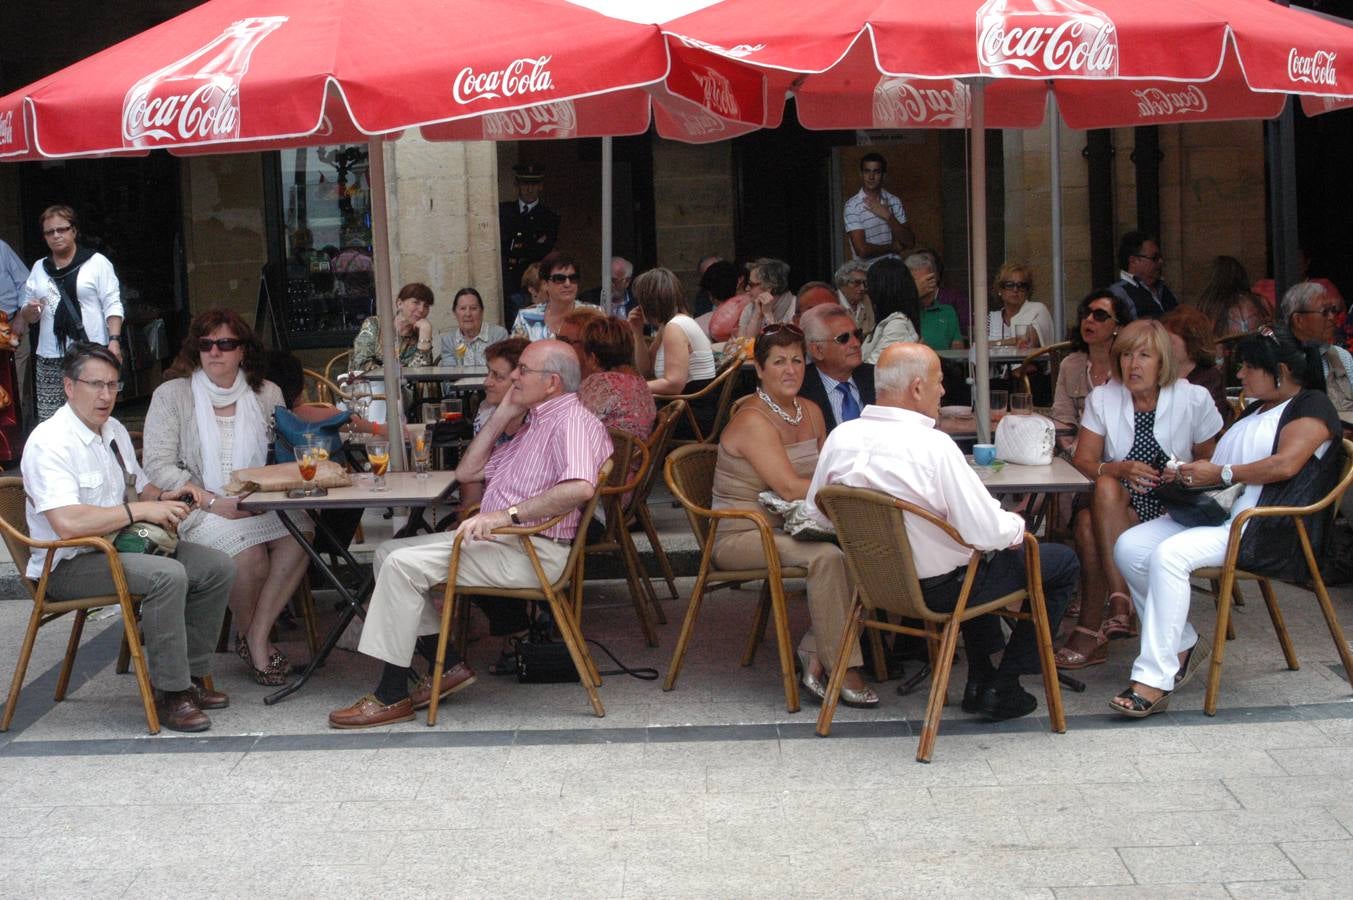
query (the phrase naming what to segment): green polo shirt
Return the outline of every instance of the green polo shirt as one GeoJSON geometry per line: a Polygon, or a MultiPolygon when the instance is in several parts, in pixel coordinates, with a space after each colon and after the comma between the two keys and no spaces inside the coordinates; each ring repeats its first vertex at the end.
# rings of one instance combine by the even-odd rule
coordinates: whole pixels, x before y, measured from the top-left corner
{"type": "Polygon", "coordinates": [[[936,302],[921,311],[920,333],[921,341],[936,351],[950,349],[955,341],[962,337],[956,312],[952,306],[936,302]]]}

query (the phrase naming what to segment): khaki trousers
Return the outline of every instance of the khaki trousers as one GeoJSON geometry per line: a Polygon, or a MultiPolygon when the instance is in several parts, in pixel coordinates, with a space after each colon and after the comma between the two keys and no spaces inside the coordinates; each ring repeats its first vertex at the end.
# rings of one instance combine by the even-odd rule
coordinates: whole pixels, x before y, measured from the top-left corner
{"type": "MultiPolygon", "coordinates": [[[[430,588],[447,580],[455,531],[384,542],[377,550],[373,563],[376,581],[358,648],[360,652],[398,666],[410,666],[418,636],[440,632],[441,614],[428,597],[430,588]]],[[[514,588],[537,588],[540,582],[517,536],[505,536],[486,541],[464,540],[460,556],[456,585],[514,588]]],[[[531,541],[547,577],[552,581],[561,576],[571,546],[535,536],[531,541]]],[[[504,598],[505,603],[520,602],[504,598]]]]}
{"type": "MultiPolygon", "coordinates": [[[[847,578],[843,552],[834,543],[797,540],[778,532],[773,538],[783,566],[804,566],[807,570],[807,598],[812,626],[800,643],[800,650],[816,653],[828,672],[833,671],[853,593],[847,578]]],[[[719,536],[714,549],[714,563],[722,569],[763,568],[766,564],[759,532],[751,530],[719,536]]],[[[846,665],[853,667],[863,665],[858,642],[852,649],[846,665]]]]}

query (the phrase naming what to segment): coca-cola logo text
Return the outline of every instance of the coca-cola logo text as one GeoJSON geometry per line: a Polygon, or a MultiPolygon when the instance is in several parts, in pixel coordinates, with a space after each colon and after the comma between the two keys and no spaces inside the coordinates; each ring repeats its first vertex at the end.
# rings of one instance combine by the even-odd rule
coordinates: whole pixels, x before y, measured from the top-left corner
{"type": "Polygon", "coordinates": [[[14,111],[10,110],[0,114],[0,145],[7,145],[14,142],[14,135],[12,121],[14,111]]]}
{"type": "Polygon", "coordinates": [[[501,70],[477,73],[468,65],[458,73],[453,84],[453,96],[457,103],[466,104],[480,100],[507,98],[549,91],[555,87],[548,66],[552,56],[542,56],[537,58],[520,58],[510,63],[501,70]]]}
{"type": "Polygon", "coordinates": [[[711,51],[722,55],[738,59],[745,58],[754,54],[765,48],[766,44],[738,44],[730,48],[725,48],[718,45],[683,35],[673,35],[685,46],[711,51]]]}
{"type": "Polygon", "coordinates": [[[692,75],[703,90],[704,105],[712,111],[729,118],[737,118],[740,112],[738,103],[734,97],[732,86],[729,80],[721,74],[707,67],[703,67],[703,73],[692,69],[692,75]]]}
{"type": "Polygon", "coordinates": [[[980,66],[985,70],[1006,66],[1022,72],[1036,73],[1079,72],[1089,75],[1111,75],[1117,70],[1117,46],[1115,26],[1106,20],[1101,24],[1081,19],[1067,19],[1054,26],[1019,26],[1007,28],[1004,18],[992,17],[987,21],[979,39],[978,53],[980,66]]]}
{"type": "Polygon", "coordinates": [[[1288,74],[1291,81],[1320,85],[1333,86],[1337,85],[1336,52],[1319,50],[1309,55],[1300,55],[1295,47],[1289,51],[1288,66],[1288,74]]]}
{"type": "Polygon", "coordinates": [[[153,94],[137,96],[124,106],[123,131],[124,141],[147,137],[162,140],[180,139],[184,140],[230,138],[237,134],[238,108],[235,98],[238,92],[238,84],[232,81],[221,83],[213,80],[201,83],[189,93],[158,96],[153,94]]]}
{"type": "Polygon", "coordinates": [[[955,81],[944,82],[931,86],[915,83],[905,78],[881,78],[875,89],[873,99],[873,126],[881,128],[915,127],[925,125],[946,127],[967,125],[969,112],[969,94],[967,86],[955,81]]]}
{"type": "Polygon", "coordinates": [[[1191,85],[1179,91],[1167,91],[1156,88],[1132,91],[1133,96],[1137,98],[1139,115],[1144,118],[1157,118],[1187,113],[1205,113],[1208,108],[1207,98],[1202,89],[1195,85],[1191,85]]]}
{"type": "Polygon", "coordinates": [[[567,138],[575,136],[577,132],[576,112],[572,101],[561,101],[537,105],[523,109],[488,114],[482,118],[484,138],[492,140],[534,136],[558,138],[567,138]]]}
{"type": "Polygon", "coordinates": [[[667,111],[671,116],[675,124],[690,138],[695,139],[721,133],[726,130],[723,120],[695,107],[689,110],[668,107],[667,111]]]}

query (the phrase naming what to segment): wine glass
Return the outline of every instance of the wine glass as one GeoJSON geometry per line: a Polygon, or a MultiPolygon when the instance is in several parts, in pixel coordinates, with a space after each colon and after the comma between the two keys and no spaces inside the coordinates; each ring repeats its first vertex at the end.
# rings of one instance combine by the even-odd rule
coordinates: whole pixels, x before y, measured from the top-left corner
{"type": "Polygon", "coordinates": [[[376,491],[385,491],[390,490],[386,481],[386,475],[389,463],[390,447],[389,441],[372,441],[367,446],[367,455],[372,468],[373,482],[371,490],[376,491]]]}
{"type": "Polygon", "coordinates": [[[357,373],[348,383],[350,397],[349,404],[353,417],[349,421],[349,441],[354,441],[357,431],[357,418],[366,419],[372,398],[371,385],[357,373]]]}

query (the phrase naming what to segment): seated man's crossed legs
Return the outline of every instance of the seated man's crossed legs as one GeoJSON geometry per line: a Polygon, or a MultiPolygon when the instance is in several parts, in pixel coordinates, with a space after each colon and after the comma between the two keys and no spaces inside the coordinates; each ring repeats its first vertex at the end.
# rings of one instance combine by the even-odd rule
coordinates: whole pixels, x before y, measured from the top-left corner
{"type": "MultiPolygon", "coordinates": [[[[416,709],[425,708],[431,701],[431,680],[442,616],[428,591],[447,580],[455,531],[386,542],[377,549],[374,561],[376,580],[358,650],[385,663],[377,687],[350,706],[329,713],[330,726],[337,728],[364,728],[411,720],[416,709]],[[411,667],[415,652],[427,662],[428,674],[420,676],[411,667]]],[[[503,536],[488,540],[464,540],[457,575],[457,585],[532,588],[539,585],[534,569],[517,536],[503,536]]],[[[442,699],[474,683],[476,675],[449,644],[439,692],[442,699]]],[[[554,580],[562,572],[571,547],[546,538],[531,538],[546,575],[554,580]]]]}

